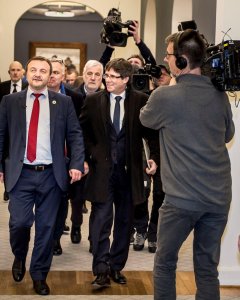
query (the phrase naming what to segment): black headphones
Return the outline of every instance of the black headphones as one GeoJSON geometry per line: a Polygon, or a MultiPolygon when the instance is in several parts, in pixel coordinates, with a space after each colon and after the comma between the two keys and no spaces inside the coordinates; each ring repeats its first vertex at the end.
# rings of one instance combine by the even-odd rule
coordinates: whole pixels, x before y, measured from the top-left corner
{"type": "Polygon", "coordinates": [[[181,42],[181,39],[183,35],[184,31],[178,33],[174,42],[174,52],[176,59],[175,63],[177,68],[181,70],[187,67],[188,61],[187,63],[187,59],[182,56],[180,56],[178,52],[179,46],[181,42]]]}

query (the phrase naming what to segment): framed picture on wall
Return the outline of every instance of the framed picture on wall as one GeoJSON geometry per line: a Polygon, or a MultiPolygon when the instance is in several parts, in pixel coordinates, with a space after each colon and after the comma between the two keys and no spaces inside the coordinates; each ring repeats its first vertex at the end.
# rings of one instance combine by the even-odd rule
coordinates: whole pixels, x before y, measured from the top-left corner
{"type": "Polygon", "coordinates": [[[78,43],[72,42],[74,43],[56,42],[30,42],[29,45],[29,58],[33,57],[34,56],[42,56],[46,57],[50,59],[55,55],[59,58],[64,59],[62,60],[66,63],[64,64],[74,64],[76,67],[80,75],[82,75],[84,64],[85,66],[87,53],[86,54],[87,49],[87,45],[83,43],[78,43]]]}

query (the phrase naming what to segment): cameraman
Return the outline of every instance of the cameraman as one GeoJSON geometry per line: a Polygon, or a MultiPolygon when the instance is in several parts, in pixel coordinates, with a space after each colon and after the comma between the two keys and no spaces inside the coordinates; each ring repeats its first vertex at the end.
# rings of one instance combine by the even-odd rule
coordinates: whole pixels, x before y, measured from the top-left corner
{"type": "Polygon", "coordinates": [[[161,173],[165,196],[164,203],[159,211],[157,248],[154,265],[154,300],[176,300],[175,278],[179,249],[190,233],[194,229],[193,255],[195,276],[197,288],[196,299],[207,300],[220,300],[218,273],[218,266],[220,254],[221,238],[227,221],[231,198],[231,184],[230,161],[227,149],[225,144],[231,140],[234,134],[231,108],[226,94],[217,90],[209,78],[201,75],[201,67],[205,57],[205,43],[197,31],[190,29],[170,35],[166,40],[167,50],[165,59],[176,79],[176,85],[161,87],[152,93],[145,107],[141,109],[140,118],[143,125],[159,131],[161,158],[161,173]]]}
{"type": "MultiPolygon", "coordinates": [[[[137,21],[132,21],[134,25],[130,25],[131,29],[127,31],[132,35],[135,42],[141,54],[141,55],[136,54],[128,58],[128,61],[132,64],[139,65],[137,66],[143,67],[145,63],[146,64],[156,65],[157,63],[150,50],[146,45],[140,38],[138,31],[139,27],[139,25],[137,21]],[[134,61],[131,60],[134,59],[134,61]]],[[[111,58],[113,52],[114,52],[115,48],[111,45],[107,45],[100,59],[100,61],[103,65],[105,67],[108,62],[111,58]]]]}

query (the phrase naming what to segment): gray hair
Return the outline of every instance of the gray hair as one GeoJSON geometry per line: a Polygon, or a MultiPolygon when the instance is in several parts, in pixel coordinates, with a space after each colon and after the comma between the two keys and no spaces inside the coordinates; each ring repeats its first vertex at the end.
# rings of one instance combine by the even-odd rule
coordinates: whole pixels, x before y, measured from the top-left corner
{"type": "Polygon", "coordinates": [[[98,62],[100,61],[94,60],[88,60],[83,69],[83,75],[86,71],[87,72],[88,69],[94,67],[100,67],[102,75],[101,73],[102,76],[103,73],[103,67],[102,63],[98,62]]]}

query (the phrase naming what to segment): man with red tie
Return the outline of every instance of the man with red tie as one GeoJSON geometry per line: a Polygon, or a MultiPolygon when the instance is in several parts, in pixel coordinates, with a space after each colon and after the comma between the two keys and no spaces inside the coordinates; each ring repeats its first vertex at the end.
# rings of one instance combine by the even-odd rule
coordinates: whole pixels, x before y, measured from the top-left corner
{"type": "Polygon", "coordinates": [[[31,227],[35,221],[35,236],[29,272],[32,278],[35,292],[40,295],[48,295],[50,290],[46,282],[47,275],[50,269],[53,253],[53,231],[60,200],[63,192],[67,191],[70,177],[72,183],[81,179],[84,169],[84,149],[82,133],[71,98],[48,90],[47,85],[52,69],[51,62],[43,57],[33,57],[28,62],[26,68],[26,74],[29,85],[26,90],[3,97],[0,108],[0,161],[2,161],[6,132],[9,132],[9,155],[5,161],[5,173],[0,164],[0,179],[3,183],[4,176],[7,190],[10,199],[9,204],[10,219],[9,223],[10,231],[10,244],[15,257],[12,268],[12,274],[15,281],[19,282],[23,279],[26,269],[25,265],[29,244],[31,227]],[[65,143],[66,139],[72,153],[70,162],[65,156],[65,143]]]}

